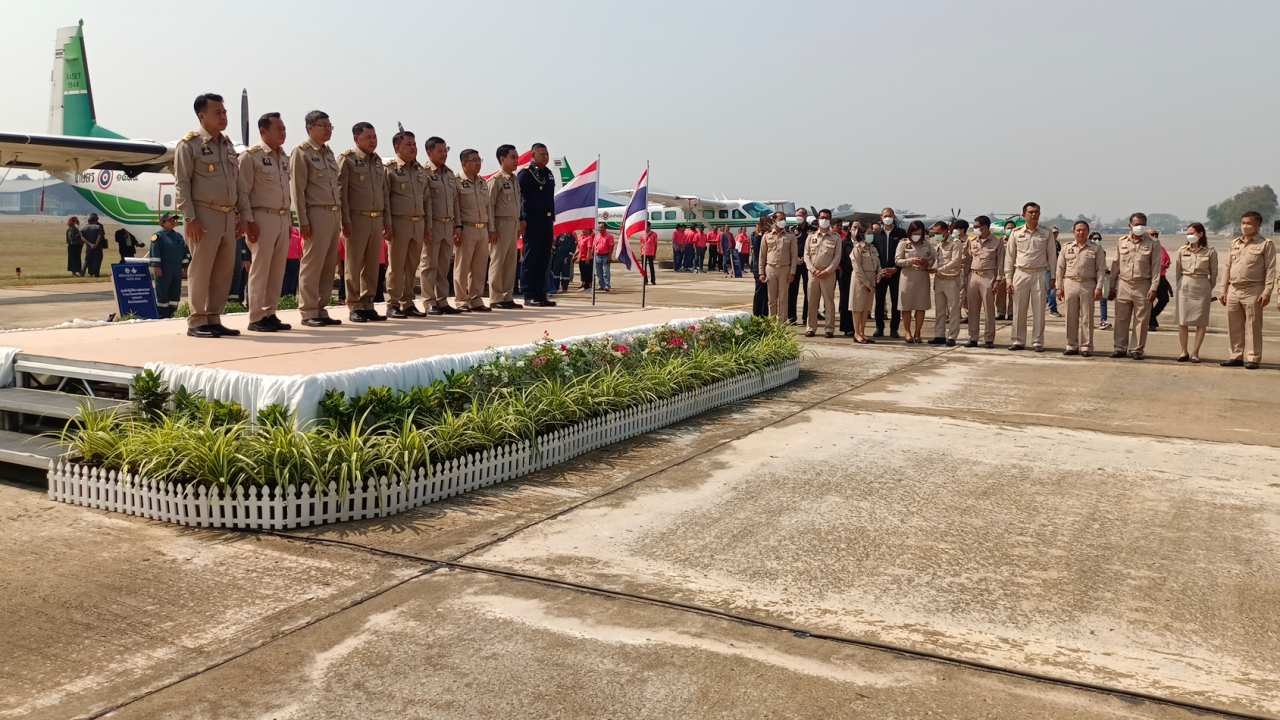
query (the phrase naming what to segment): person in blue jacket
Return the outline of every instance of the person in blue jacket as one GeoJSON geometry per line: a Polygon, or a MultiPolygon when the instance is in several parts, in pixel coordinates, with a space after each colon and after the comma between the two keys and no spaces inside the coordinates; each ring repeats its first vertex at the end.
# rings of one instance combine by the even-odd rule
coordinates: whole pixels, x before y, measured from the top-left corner
{"type": "Polygon", "coordinates": [[[152,235],[149,250],[155,281],[158,313],[161,318],[172,318],[181,300],[181,286],[183,270],[190,259],[189,251],[183,235],[175,230],[177,215],[166,213],[160,217],[161,231],[152,235]]]}

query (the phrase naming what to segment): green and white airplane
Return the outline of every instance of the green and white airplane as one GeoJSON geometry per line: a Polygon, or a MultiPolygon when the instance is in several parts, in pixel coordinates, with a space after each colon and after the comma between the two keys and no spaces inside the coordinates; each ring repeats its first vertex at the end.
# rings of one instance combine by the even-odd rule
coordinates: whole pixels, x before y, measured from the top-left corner
{"type": "MultiPolygon", "coordinates": [[[[44,171],[68,184],[97,210],[103,218],[125,226],[142,238],[157,230],[160,213],[175,210],[174,181],[171,165],[177,140],[162,143],[150,140],[127,138],[99,124],[96,113],[81,20],[78,25],[58,29],[55,42],[48,127],[48,134],[0,133],[0,168],[18,168],[44,171]]],[[[242,133],[247,133],[247,97],[242,95],[242,133]]]]}

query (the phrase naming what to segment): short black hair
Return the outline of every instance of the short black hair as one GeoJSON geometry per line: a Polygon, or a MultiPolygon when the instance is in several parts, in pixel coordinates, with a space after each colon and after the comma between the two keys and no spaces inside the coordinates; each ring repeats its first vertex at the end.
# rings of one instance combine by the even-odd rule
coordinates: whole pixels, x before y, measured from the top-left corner
{"type": "Polygon", "coordinates": [[[1261,214],[1256,211],[1251,210],[1242,214],[1241,219],[1253,219],[1261,225],[1263,219],[1261,214]]]}
{"type": "Polygon", "coordinates": [[[1033,207],[1037,209],[1041,209],[1041,207],[1038,203],[1031,201],[1024,203],[1022,208],[1022,212],[1024,216],[1028,209],[1033,207]]]}
{"type": "Polygon", "coordinates": [[[261,115],[257,122],[257,126],[260,131],[269,129],[272,125],[273,120],[280,119],[282,115],[278,112],[271,112],[261,115]]]}
{"type": "Polygon", "coordinates": [[[1073,232],[1076,226],[1084,225],[1088,230],[1090,227],[1089,221],[1082,219],[1077,219],[1073,224],[1073,232]]]}
{"type": "Polygon", "coordinates": [[[370,123],[362,121],[352,125],[352,133],[353,137],[358,136],[367,130],[374,129],[374,126],[370,123]]]}
{"type": "Polygon", "coordinates": [[[1016,226],[1016,221],[1012,219],[1009,219],[1004,223],[1006,227],[1013,226],[1017,227],[1016,226]]]}
{"type": "Polygon", "coordinates": [[[979,215],[974,219],[974,224],[979,227],[989,227],[992,223],[991,219],[987,216],[983,215],[979,215]]]}
{"type": "Polygon", "coordinates": [[[204,93],[196,97],[193,104],[195,113],[198,115],[205,110],[209,102],[214,102],[223,103],[224,99],[221,95],[213,93],[204,93]]]}
{"type": "Polygon", "coordinates": [[[945,230],[949,227],[947,222],[942,221],[937,221],[931,225],[929,229],[932,230],[940,227],[945,230]]]}
{"type": "Polygon", "coordinates": [[[516,152],[515,146],[511,144],[501,144],[496,151],[496,159],[500,162],[509,154],[516,152]]]}
{"type": "Polygon", "coordinates": [[[1148,218],[1146,214],[1142,212],[1133,212],[1129,218],[1129,222],[1131,223],[1136,219],[1144,225],[1148,222],[1148,218]]]}
{"type": "Polygon", "coordinates": [[[425,143],[425,148],[429,151],[440,145],[446,144],[444,139],[437,136],[430,136],[425,143]]]}
{"type": "Polygon", "coordinates": [[[392,136],[392,143],[393,147],[398,147],[405,138],[416,138],[412,131],[404,130],[400,130],[392,136]]]}
{"type": "Polygon", "coordinates": [[[314,110],[307,113],[304,119],[304,124],[307,129],[309,129],[324,120],[328,120],[330,116],[325,112],[318,110],[314,110]]]}
{"type": "Polygon", "coordinates": [[[909,223],[906,234],[911,235],[915,231],[919,231],[922,235],[925,230],[925,226],[923,222],[919,220],[914,220],[909,223]]]}
{"type": "Polygon", "coordinates": [[[832,210],[828,209],[829,208],[825,208],[818,211],[818,215],[821,216],[825,212],[828,216],[829,219],[832,215],[832,210]]]}
{"type": "Polygon", "coordinates": [[[535,151],[541,149],[546,151],[547,147],[544,143],[536,142],[531,145],[531,151],[535,151]]]}
{"type": "Polygon", "coordinates": [[[969,229],[969,224],[966,220],[962,219],[957,219],[952,223],[952,228],[960,230],[963,232],[969,229]]]}
{"type": "Polygon", "coordinates": [[[459,162],[466,162],[473,158],[479,159],[479,151],[469,148],[462,151],[459,156],[459,162]]]}

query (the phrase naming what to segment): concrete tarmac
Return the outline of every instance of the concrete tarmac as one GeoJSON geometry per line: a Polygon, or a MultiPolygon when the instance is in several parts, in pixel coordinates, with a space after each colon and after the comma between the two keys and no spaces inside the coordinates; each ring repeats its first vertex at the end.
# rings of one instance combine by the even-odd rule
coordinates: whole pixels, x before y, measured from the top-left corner
{"type": "MultiPolygon", "coordinates": [[[[778,391],[597,452],[534,476],[389,518],[272,535],[201,532],[49,502],[37,489],[0,484],[0,602],[17,621],[0,624],[0,717],[249,718],[459,717],[1206,718],[1178,704],[1210,705],[1243,715],[1280,717],[1280,435],[1274,431],[1280,345],[1270,319],[1266,369],[1254,372],[1174,363],[1175,334],[1155,333],[1147,362],[899,344],[857,346],[845,339],[809,341],[801,380],[778,391]]],[[[734,306],[749,302],[749,281],[665,274],[648,296],[659,303],[734,306]]],[[[619,271],[609,305],[638,300],[638,286],[619,271]]],[[[1221,358],[1224,337],[1213,335],[1203,356],[1221,358]]],[[[1050,323],[1049,346],[1061,348],[1061,321],[1050,323]]]]}

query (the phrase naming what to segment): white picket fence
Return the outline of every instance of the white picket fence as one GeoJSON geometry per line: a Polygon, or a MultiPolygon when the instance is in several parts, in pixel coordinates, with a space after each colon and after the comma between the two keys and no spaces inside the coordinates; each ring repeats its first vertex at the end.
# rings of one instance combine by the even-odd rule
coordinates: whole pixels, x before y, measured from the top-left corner
{"type": "Polygon", "coordinates": [[[253,486],[224,490],[155,482],[127,473],[64,462],[56,463],[48,473],[48,497],[57,501],[197,527],[279,530],[390,515],[532,473],[604,446],[675,423],[720,406],[744,399],[795,380],[799,373],[799,360],[792,360],[765,372],[726,380],[664,400],[606,415],[539,436],[536,440],[509,444],[417,470],[406,479],[398,476],[367,479],[344,493],[332,482],[318,495],[307,485],[282,489],[253,486]]]}

